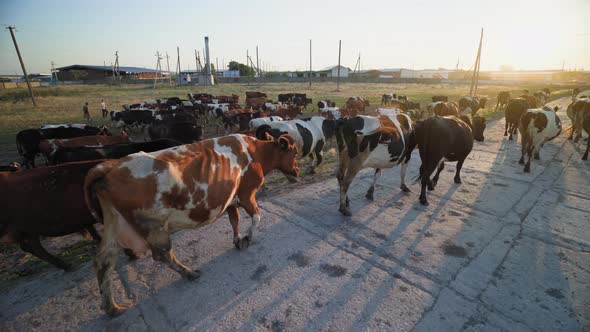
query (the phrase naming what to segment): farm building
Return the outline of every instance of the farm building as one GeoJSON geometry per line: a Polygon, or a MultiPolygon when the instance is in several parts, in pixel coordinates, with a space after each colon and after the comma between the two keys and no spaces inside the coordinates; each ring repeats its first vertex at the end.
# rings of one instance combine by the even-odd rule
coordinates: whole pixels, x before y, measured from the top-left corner
{"type": "MultiPolygon", "coordinates": [[[[338,66],[332,66],[320,70],[312,71],[312,77],[338,77],[338,66]]],[[[288,77],[309,77],[309,71],[289,71],[284,73],[280,72],[278,74],[285,75],[288,77]]],[[[340,77],[348,77],[352,74],[352,70],[348,67],[340,66],[340,77]]]]}
{"type": "MultiPolygon", "coordinates": [[[[57,68],[57,76],[59,81],[97,81],[109,79],[113,77],[113,70],[111,66],[78,65],[72,65],[68,66],[57,68]]],[[[136,67],[119,67],[119,72],[122,78],[127,79],[151,79],[155,78],[156,70],[152,69],[136,67]]],[[[166,76],[165,71],[162,75],[166,76]]]]}

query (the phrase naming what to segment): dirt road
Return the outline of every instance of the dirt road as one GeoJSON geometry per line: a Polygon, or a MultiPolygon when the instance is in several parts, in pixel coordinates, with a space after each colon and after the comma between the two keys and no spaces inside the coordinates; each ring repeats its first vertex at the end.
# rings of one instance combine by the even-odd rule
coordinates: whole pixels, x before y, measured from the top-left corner
{"type": "MultiPolygon", "coordinates": [[[[590,329],[590,162],[581,162],[582,148],[567,141],[564,135],[545,145],[541,152],[541,161],[533,161],[531,173],[525,174],[518,162],[520,145],[503,137],[504,120],[487,125],[486,142],[477,144],[464,166],[462,186],[453,184],[454,165],[449,165],[442,174],[436,191],[430,194],[430,207],[424,207],[418,204],[419,184],[411,186],[413,193],[406,195],[399,191],[399,169],[385,171],[376,189],[374,203],[365,199],[372,172],[366,169],[353,185],[351,192],[352,217],[342,217],[338,211],[337,182],[333,179],[262,200],[262,219],[258,238],[247,250],[239,251],[233,248],[230,224],[225,218],[202,230],[177,233],[173,242],[177,255],[184,263],[201,269],[202,277],[196,282],[183,281],[177,273],[148,257],[130,263],[121,255],[114,280],[116,300],[132,308],[116,320],[107,318],[99,308],[99,294],[91,262],[68,274],[54,269],[31,280],[21,282],[0,294],[0,330],[191,330],[245,330],[402,330],[439,331],[448,330],[573,331],[590,329]]],[[[565,114],[565,97],[549,104],[564,107],[558,113],[566,128],[570,123],[565,114]]],[[[409,178],[416,176],[420,158],[415,153],[410,164],[409,178]]]]}

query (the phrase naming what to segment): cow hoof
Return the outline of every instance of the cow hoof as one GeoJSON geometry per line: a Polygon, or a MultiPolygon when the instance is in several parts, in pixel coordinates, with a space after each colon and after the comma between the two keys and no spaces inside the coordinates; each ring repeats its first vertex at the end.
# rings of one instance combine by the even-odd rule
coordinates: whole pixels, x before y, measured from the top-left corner
{"type": "Polygon", "coordinates": [[[428,206],[429,204],[429,203],[426,198],[420,198],[420,203],[425,206],[428,206]]]}
{"type": "Polygon", "coordinates": [[[107,309],[106,312],[108,316],[113,317],[117,317],[123,314],[127,309],[127,307],[122,305],[113,305],[113,306],[107,309]]]}
{"type": "Polygon", "coordinates": [[[235,244],[236,248],[240,250],[248,248],[250,243],[250,238],[249,236],[245,236],[236,241],[235,244]]]}
{"type": "Polygon", "coordinates": [[[184,276],[187,280],[192,281],[196,280],[197,279],[201,276],[201,274],[200,270],[195,270],[193,271],[187,271],[185,275],[184,276]]]}
{"type": "Polygon", "coordinates": [[[367,199],[372,201],[374,200],[374,196],[372,191],[368,191],[365,196],[367,199]]]}
{"type": "Polygon", "coordinates": [[[316,174],[316,170],[312,168],[310,168],[308,172],[308,174],[312,175],[315,174],[316,174]]]}
{"type": "Polygon", "coordinates": [[[524,171],[526,173],[530,173],[530,168],[527,164],[527,166],[525,166],[524,171]]]}
{"type": "Polygon", "coordinates": [[[129,260],[133,261],[138,259],[139,258],[131,249],[125,248],[124,251],[125,255],[129,258],[129,260]]]}
{"type": "Polygon", "coordinates": [[[291,176],[287,176],[288,181],[291,183],[298,183],[299,181],[300,180],[295,177],[291,176]]]}
{"type": "Polygon", "coordinates": [[[410,193],[412,191],[404,184],[403,183],[400,187],[401,190],[406,193],[410,193]]]}
{"type": "Polygon", "coordinates": [[[460,178],[454,178],[454,182],[457,184],[461,184],[462,182],[460,178]]]}
{"type": "Polygon", "coordinates": [[[339,210],[341,214],[343,214],[345,216],[351,216],[351,212],[350,211],[347,207],[343,208],[341,207],[339,210]]]}
{"type": "Polygon", "coordinates": [[[588,155],[586,153],[582,158],[582,160],[587,160],[588,159],[588,155]]]}
{"type": "Polygon", "coordinates": [[[520,164],[524,164],[524,159],[522,158],[517,162],[520,164]]]}
{"type": "Polygon", "coordinates": [[[437,184],[434,183],[432,184],[428,184],[427,188],[429,191],[433,191],[435,189],[435,185],[437,184]]]}

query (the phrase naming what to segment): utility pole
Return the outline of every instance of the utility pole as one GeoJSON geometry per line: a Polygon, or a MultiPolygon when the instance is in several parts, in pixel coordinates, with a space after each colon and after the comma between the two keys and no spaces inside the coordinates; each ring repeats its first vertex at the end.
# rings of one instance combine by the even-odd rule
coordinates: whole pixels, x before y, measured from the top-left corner
{"type": "Polygon", "coordinates": [[[54,61],[51,61],[51,80],[52,84],[57,84],[58,79],[57,76],[57,70],[55,69],[55,65],[54,61]]]}
{"type": "Polygon", "coordinates": [[[180,83],[182,83],[181,69],[180,58],[179,51],[179,47],[177,47],[177,72],[178,70],[177,77],[177,86],[180,83]]]}
{"type": "Polygon", "coordinates": [[[474,97],[474,87],[475,89],[475,94],[477,89],[476,86],[476,80],[478,79],[479,75],[479,66],[481,51],[483,36],[483,27],[481,30],[480,40],[474,68],[474,72],[473,72],[469,95],[474,97]]]}
{"type": "Polygon", "coordinates": [[[256,58],[257,60],[256,65],[257,77],[260,77],[260,72],[259,68],[260,68],[259,62],[258,51],[258,46],[256,46],[256,58]]]}
{"type": "Polygon", "coordinates": [[[157,82],[158,78],[158,73],[161,72],[161,65],[160,61],[162,58],[160,55],[159,51],[158,50],[156,54],[157,60],[156,69],[154,83],[153,89],[157,88],[156,87],[157,82]]]}
{"type": "Polygon", "coordinates": [[[169,61],[169,56],[167,52],[166,52],[167,68],[167,72],[169,79],[169,85],[172,85],[170,72],[169,61]]]}
{"type": "Polygon", "coordinates": [[[119,64],[118,50],[115,53],[115,62],[113,66],[113,77],[114,79],[117,78],[120,80],[121,78],[119,64]]]}
{"type": "Polygon", "coordinates": [[[216,61],[215,72],[217,73],[219,70],[218,57],[216,57],[216,61]]]}
{"type": "Polygon", "coordinates": [[[339,51],[338,60],[337,77],[337,90],[335,91],[340,91],[339,87],[340,79],[340,72],[341,54],[341,40],[339,40],[339,51]]]}
{"type": "Polygon", "coordinates": [[[8,26],[7,28],[9,31],[11,35],[17,54],[21,65],[30,94],[34,107],[36,107],[37,106],[32,89],[29,79],[20,51],[14,34],[15,26],[8,26]]]}
{"type": "Polygon", "coordinates": [[[310,56],[309,63],[310,61],[309,76],[309,87],[311,90],[312,84],[312,41],[310,38],[310,45],[309,49],[310,51],[310,56]]]}

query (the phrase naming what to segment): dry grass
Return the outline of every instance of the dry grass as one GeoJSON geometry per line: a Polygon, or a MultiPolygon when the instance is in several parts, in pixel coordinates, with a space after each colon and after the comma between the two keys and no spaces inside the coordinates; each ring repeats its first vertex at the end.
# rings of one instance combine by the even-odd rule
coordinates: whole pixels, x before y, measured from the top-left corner
{"type": "MultiPolygon", "coordinates": [[[[100,99],[104,98],[109,109],[121,109],[122,104],[134,103],[150,99],[177,96],[183,98],[190,92],[201,92],[215,94],[237,94],[244,99],[246,91],[264,91],[274,100],[279,93],[298,92],[307,93],[309,97],[313,98],[314,102],[307,110],[308,114],[315,114],[317,101],[324,99],[331,99],[341,106],[349,96],[362,96],[368,98],[373,105],[379,105],[383,93],[393,92],[405,95],[412,100],[421,102],[424,107],[432,95],[448,95],[451,100],[456,100],[468,93],[470,86],[463,84],[388,84],[364,83],[344,83],[340,85],[340,91],[336,92],[336,83],[315,83],[310,91],[307,83],[271,83],[267,84],[226,84],[209,87],[204,86],[178,87],[161,86],[154,90],[151,85],[123,85],[119,86],[99,85],[49,87],[34,89],[39,107],[33,108],[25,89],[0,90],[0,162],[6,162],[18,159],[14,141],[15,134],[22,129],[31,128],[46,124],[71,123],[82,123],[82,104],[88,100],[95,125],[108,124],[99,114],[100,99]]],[[[523,89],[536,90],[547,86],[535,85],[517,86],[485,85],[480,87],[478,95],[492,98],[486,113],[490,112],[495,104],[495,97],[500,90],[507,90],[519,94],[523,89]]],[[[561,86],[548,86],[554,91],[558,90],[564,93],[571,91],[571,87],[561,86]]]]}

